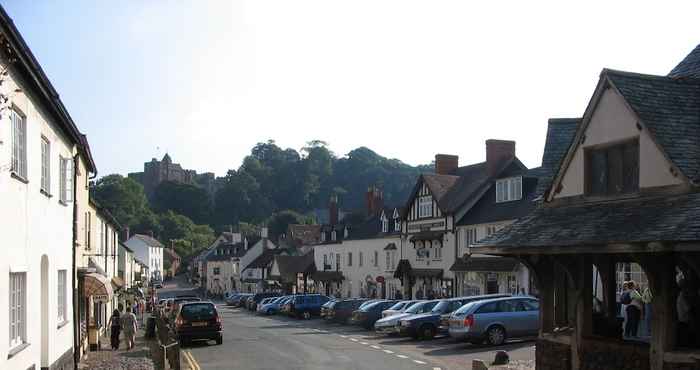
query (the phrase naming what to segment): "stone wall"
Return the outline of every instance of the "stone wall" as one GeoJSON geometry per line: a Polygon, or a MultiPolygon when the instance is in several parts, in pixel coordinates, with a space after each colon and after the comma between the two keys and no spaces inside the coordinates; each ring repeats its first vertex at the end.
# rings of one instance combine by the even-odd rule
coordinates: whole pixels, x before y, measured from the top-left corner
{"type": "Polygon", "coordinates": [[[582,370],[646,370],[650,369],[649,356],[649,344],[641,343],[625,342],[613,340],[599,339],[601,340],[586,339],[582,343],[583,347],[582,370]]]}
{"type": "Polygon", "coordinates": [[[696,364],[688,363],[664,363],[664,365],[663,369],[666,370],[694,370],[698,368],[694,365],[696,364]]]}
{"type": "Polygon", "coordinates": [[[571,350],[569,345],[554,342],[544,339],[538,339],[536,346],[536,370],[567,370],[571,369],[571,350]]]}

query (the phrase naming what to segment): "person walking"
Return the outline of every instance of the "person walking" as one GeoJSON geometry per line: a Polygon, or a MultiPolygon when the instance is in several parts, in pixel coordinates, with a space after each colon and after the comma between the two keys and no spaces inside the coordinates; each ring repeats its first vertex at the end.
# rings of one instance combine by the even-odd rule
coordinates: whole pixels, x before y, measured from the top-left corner
{"type": "Polygon", "coordinates": [[[131,350],[134,345],[135,336],[137,329],[137,320],[132,310],[132,307],[127,307],[127,309],[120,319],[121,323],[121,327],[124,332],[124,336],[127,343],[127,350],[131,350]]]}
{"type": "Polygon", "coordinates": [[[112,350],[118,350],[120,342],[121,322],[120,314],[119,310],[115,309],[112,316],[111,315],[109,323],[110,325],[110,342],[112,350]]]}

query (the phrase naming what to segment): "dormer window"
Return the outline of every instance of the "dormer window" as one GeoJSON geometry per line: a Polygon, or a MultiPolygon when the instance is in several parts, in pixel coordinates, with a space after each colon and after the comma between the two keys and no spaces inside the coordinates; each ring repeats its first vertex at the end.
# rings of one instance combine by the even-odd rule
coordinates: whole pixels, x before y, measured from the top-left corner
{"type": "Polygon", "coordinates": [[[617,195],[622,194],[633,193],[639,190],[639,144],[638,139],[600,148],[585,149],[585,175],[586,195],[601,196],[617,195]]]}
{"type": "Polygon", "coordinates": [[[344,230],[344,238],[348,238],[349,231],[347,227],[345,227],[344,230]]]}
{"type": "Polygon", "coordinates": [[[326,234],[327,233],[323,232],[321,234],[321,241],[324,242],[326,241],[326,234]]]}
{"type": "Polygon", "coordinates": [[[432,208],[433,204],[432,197],[430,196],[424,196],[419,198],[419,217],[422,218],[431,217],[433,213],[432,208]]]}
{"type": "Polygon", "coordinates": [[[388,232],[388,219],[387,219],[385,214],[383,213],[382,212],[381,219],[381,226],[383,234],[388,232]]]}
{"type": "Polygon", "coordinates": [[[522,177],[510,177],[512,178],[499,179],[496,183],[496,201],[497,203],[510,201],[514,201],[522,199],[522,177]]]}
{"type": "Polygon", "coordinates": [[[331,239],[332,241],[336,241],[336,232],[334,229],[331,233],[331,239]]]}

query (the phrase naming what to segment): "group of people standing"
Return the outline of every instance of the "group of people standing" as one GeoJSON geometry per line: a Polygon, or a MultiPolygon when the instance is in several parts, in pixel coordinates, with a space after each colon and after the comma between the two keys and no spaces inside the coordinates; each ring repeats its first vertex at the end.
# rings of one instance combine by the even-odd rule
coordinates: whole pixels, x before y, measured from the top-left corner
{"type": "Polygon", "coordinates": [[[652,313],[651,304],[653,297],[648,287],[642,293],[640,286],[635,282],[631,280],[623,283],[623,291],[620,297],[620,301],[624,317],[624,338],[636,338],[640,336],[651,336],[651,325],[652,313]],[[640,327],[643,321],[644,330],[640,334],[640,327]]]}
{"type": "Polygon", "coordinates": [[[121,313],[119,309],[114,310],[109,322],[110,328],[110,332],[111,348],[114,350],[118,350],[120,345],[120,335],[122,331],[127,345],[127,350],[130,350],[134,347],[135,335],[138,329],[138,323],[135,313],[139,309],[135,306],[133,307],[129,304],[125,312],[121,313]]]}

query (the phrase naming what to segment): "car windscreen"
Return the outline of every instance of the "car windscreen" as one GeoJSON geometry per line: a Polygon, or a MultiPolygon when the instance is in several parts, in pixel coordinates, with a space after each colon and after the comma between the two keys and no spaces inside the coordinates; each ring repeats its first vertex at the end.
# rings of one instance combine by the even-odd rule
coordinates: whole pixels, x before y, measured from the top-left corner
{"type": "Polygon", "coordinates": [[[437,303],[437,301],[424,301],[422,302],[418,302],[405,311],[405,313],[414,314],[426,312],[431,310],[437,303]]]}
{"type": "Polygon", "coordinates": [[[438,314],[442,314],[448,312],[449,312],[450,305],[451,301],[443,300],[436,304],[431,311],[431,313],[438,314]]]}
{"type": "Polygon", "coordinates": [[[377,301],[364,306],[359,310],[364,311],[371,311],[379,309],[384,309],[389,305],[387,304],[391,302],[380,301],[377,301]]]}
{"type": "Polygon", "coordinates": [[[211,319],[216,315],[216,310],[213,304],[207,303],[202,303],[200,304],[190,304],[184,305],[181,309],[180,313],[183,318],[187,320],[206,320],[211,319]]]}
{"type": "Polygon", "coordinates": [[[403,309],[407,304],[407,302],[399,302],[388,308],[388,310],[398,310],[396,311],[403,309]]]}
{"type": "Polygon", "coordinates": [[[467,312],[471,310],[479,301],[475,301],[468,303],[463,306],[457,310],[455,312],[456,315],[459,315],[467,312]]]}

